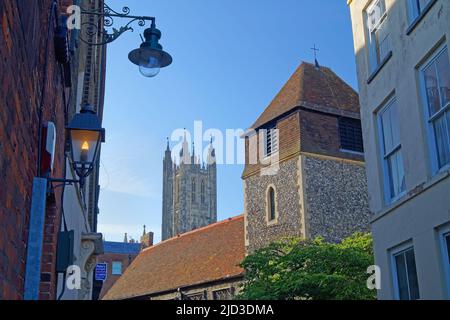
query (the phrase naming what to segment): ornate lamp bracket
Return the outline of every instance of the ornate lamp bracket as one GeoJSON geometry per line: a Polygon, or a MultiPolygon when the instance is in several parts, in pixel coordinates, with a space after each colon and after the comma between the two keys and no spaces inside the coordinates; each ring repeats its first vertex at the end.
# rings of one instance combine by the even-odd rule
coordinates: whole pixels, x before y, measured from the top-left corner
{"type": "Polygon", "coordinates": [[[155,17],[141,16],[130,15],[131,11],[129,7],[122,7],[122,13],[115,11],[104,2],[101,9],[86,10],[88,9],[81,8],[81,15],[86,17],[81,24],[81,29],[80,40],[90,45],[98,46],[102,46],[112,42],[119,38],[123,34],[128,31],[134,32],[132,25],[136,23],[141,27],[146,27],[148,21],[151,21],[151,25],[155,27],[155,17]],[[115,18],[130,20],[130,21],[118,29],[113,27],[115,18]],[[105,29],[112,27],[112,32],[105,29]]]}

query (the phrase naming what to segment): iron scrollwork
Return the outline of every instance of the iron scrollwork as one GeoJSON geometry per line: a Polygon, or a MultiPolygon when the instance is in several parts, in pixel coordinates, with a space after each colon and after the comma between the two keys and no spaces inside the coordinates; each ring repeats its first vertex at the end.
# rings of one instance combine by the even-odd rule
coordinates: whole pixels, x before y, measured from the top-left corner
{"type": "Polygon", "coordinates": [[[148,21],[154,23],[155,19],[154,17],[139,16],[133,16],[129,7],[122,7],[122,14],[116,11],[103,2],[103,6],[101,8],[88,10],[81,8],[81,15],[86,17],[81,24],[81,29],[80,40],[90,45],[100,46],[105,45],[114,41],[127,31],[134,31],[133,26],[132,28],[133,23],[137,23],[141,27],[145,27],[148,21]],[[114,23],[114,18],[122,18],[130,20],[126,25],[122,26],[118,29],[113,27],[114,23]],[[107,30],[107,28],[112,28],[112,30],[107,30]]]}

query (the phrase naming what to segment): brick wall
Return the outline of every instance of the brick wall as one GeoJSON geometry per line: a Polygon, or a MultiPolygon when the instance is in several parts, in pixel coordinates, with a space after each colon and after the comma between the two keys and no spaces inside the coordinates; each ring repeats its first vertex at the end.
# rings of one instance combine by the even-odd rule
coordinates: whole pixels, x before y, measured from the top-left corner
{"type": "Polygon", "coordinates": [[[100,295],[100,300],[104,297],[108,291],[115,283],[119,279],[121,275],[112,275],[112,262],[122,262],[122,275],[125,271],[137,256],[138,255],[120,254],[110,253],[106,253],[101,255],[97,259],[97,263],[107,263],[108,267],[107,268],[107,280],[103,284],[102,289],[100,295]]]}
{"type": "MultiPolygon", "coordinates": [[[[310,110],[302,109],[298,109],[280,119],[275,123],[279,132],[279,156],[280,162],[297,154],[301,151],[304,152],[330,156],[359,161],[364,161],[364,156],[360,154],[346,152],[342,152],[339,131],[338,116],[333,114],[328,114],[310,110]]],[[[259,156],[255,147],[259,146],[259,135],[253,137],[258,144],[250,143],[249,138],[246,139],[246,165],[243,176],[246,177],[258,172],[261,168],[260,161],[256,164],[250,164],[250,152],[259,156]]]]}
{"type": "MultiPolygon", "coordinates": [[[[64,128],[65,116],[63,102],[63,88],[59,65],[55,62],[53,43],[53,38],[47,39],[51,0],[34,1],[24,0],[2,0],[0,4],[0,115],[0,179],[2,183],[0,187],[0,299],[22,299],[28,238],[28,229],[32,187],[32,180],[37,171],[38,139],[38,118],[41,95],[45,91],[43,107],[43,120],[55,122],[57,129],[57,138],[54,177],[61,177],[63,173],[62,168],[64,149],[64,128]],[[48,59],[48,69],[44,70],[46,56],[48,59]],[[43,84],[45,71],[47,74],[47,82],[43,84]]],[[[59,224],[60,195],[58,190],[49,204],[46,216],[43,263],[41,298],[54,298],[54,280],[55,237],[59,224]]]]}
{"type": "Polygon", "coordinates": [[[364,161],[364,156],[359,154],[355,154],[341,151],[341,143],[340,139],[338,117],[332,114],[328,114],[307,110],[299,110],[301,145],[301,151],[305,152],[331,156],[352,160],[364,161]]]}

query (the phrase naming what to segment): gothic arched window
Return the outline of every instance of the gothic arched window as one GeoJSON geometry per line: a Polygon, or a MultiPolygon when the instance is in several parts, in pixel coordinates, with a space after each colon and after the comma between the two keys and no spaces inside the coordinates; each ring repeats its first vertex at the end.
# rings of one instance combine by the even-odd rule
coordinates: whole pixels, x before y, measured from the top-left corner
{"type": "Polygon", "coordinates": [[[201,203],[204,204],[205,204],[205,183],[202,179],[201,186],[201,203]]]}
{"type": "Polygon", "coordinates": [[[194,203],[196,199],[196,184],[195,179],[192,179],[191,192],[192,192],[191,196],[191,200],[193,204],[194,203]]]}
{"type": "Polygon", "coordinates": [[[267,215],[267,219],[268,223],[276,223],[277,221],[277,213],[276,194],[274,186],[270,186],[267,191],[266,196],[267,197],[266,201],[267,215]]]}

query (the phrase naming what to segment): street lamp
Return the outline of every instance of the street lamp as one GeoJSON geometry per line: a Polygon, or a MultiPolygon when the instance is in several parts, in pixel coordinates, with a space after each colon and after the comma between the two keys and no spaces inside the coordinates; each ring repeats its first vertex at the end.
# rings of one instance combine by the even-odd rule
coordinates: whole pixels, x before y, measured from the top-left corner
{"type": "Polygon", "coordinates": [[[142,75],[146,77],[154,77],[159,73],[161,68],[169,66],[172,62],[172,57],[168,53],[164,51],[162,46],[159,42],[161,35],[161,31],[157,29],[153,20],[152,26],[144,31],[144,35],[145,41],[141,44],[140,48],[134,50],[129,53],[129,60],[134,64],[139,66],[139,69],[142,75]]]}
{"type": "Polygon", "coordinates": [[[134,31],[131,25],[136,22],[139,26],[144,27],[149,20],[152,27],[145,29],[143,42],[140,47],[130,52],[128,57],[131,62],[139,67],[140,73],[146,77],[153,77],[159,74],[161,68],[167,67],[172,63],[172,59],[171,55],[164,51],[159,41],[162,35],[160,30],[156,28],[156,18],[145,16],[138,16],[130,15],[130,10],[127,6],[122,9],[122,13],[115,11],[104,2],[102,11],[81,9],[81,14],[89,17],[97,17],[96,22],[88,21],[82,23],[82,32],[80,36],[80,40],[90,45],[102,46],[110,43],[114,41],[127,31],[134,31]],[[131,20],[125,25],[118,29],[114,28],[111,33],[106,30],[107,27],[112,27],[114,23],[114,18],[131,20]]]}
{"type": "Polygon", "coordinates": [[[101,126],[100,121],[91,105],[84,105],[79,113],[77,113],[67,127],[70,146],[70,158],[72,166],[79,180],[59,179],[48,179],[52,182],[60,182],[64,184],[70,184],[79,183],[81,187],[83,186],[86,178],[91,174],[95,167],[98,157],[101,143],[105,141],[105,131],[101,126]]]}
{"type": "Polygon", "coordinates": [[[69,124],[67,128],[69,135],[71,150],[71,157],[72,165],[81,182],[91,174],[95,166],[98,156],[101,143],[105,141],[105,131],[101,126],[100,121],[91,105],[84,105],[78,115],[77,113],[69,124]]]}

